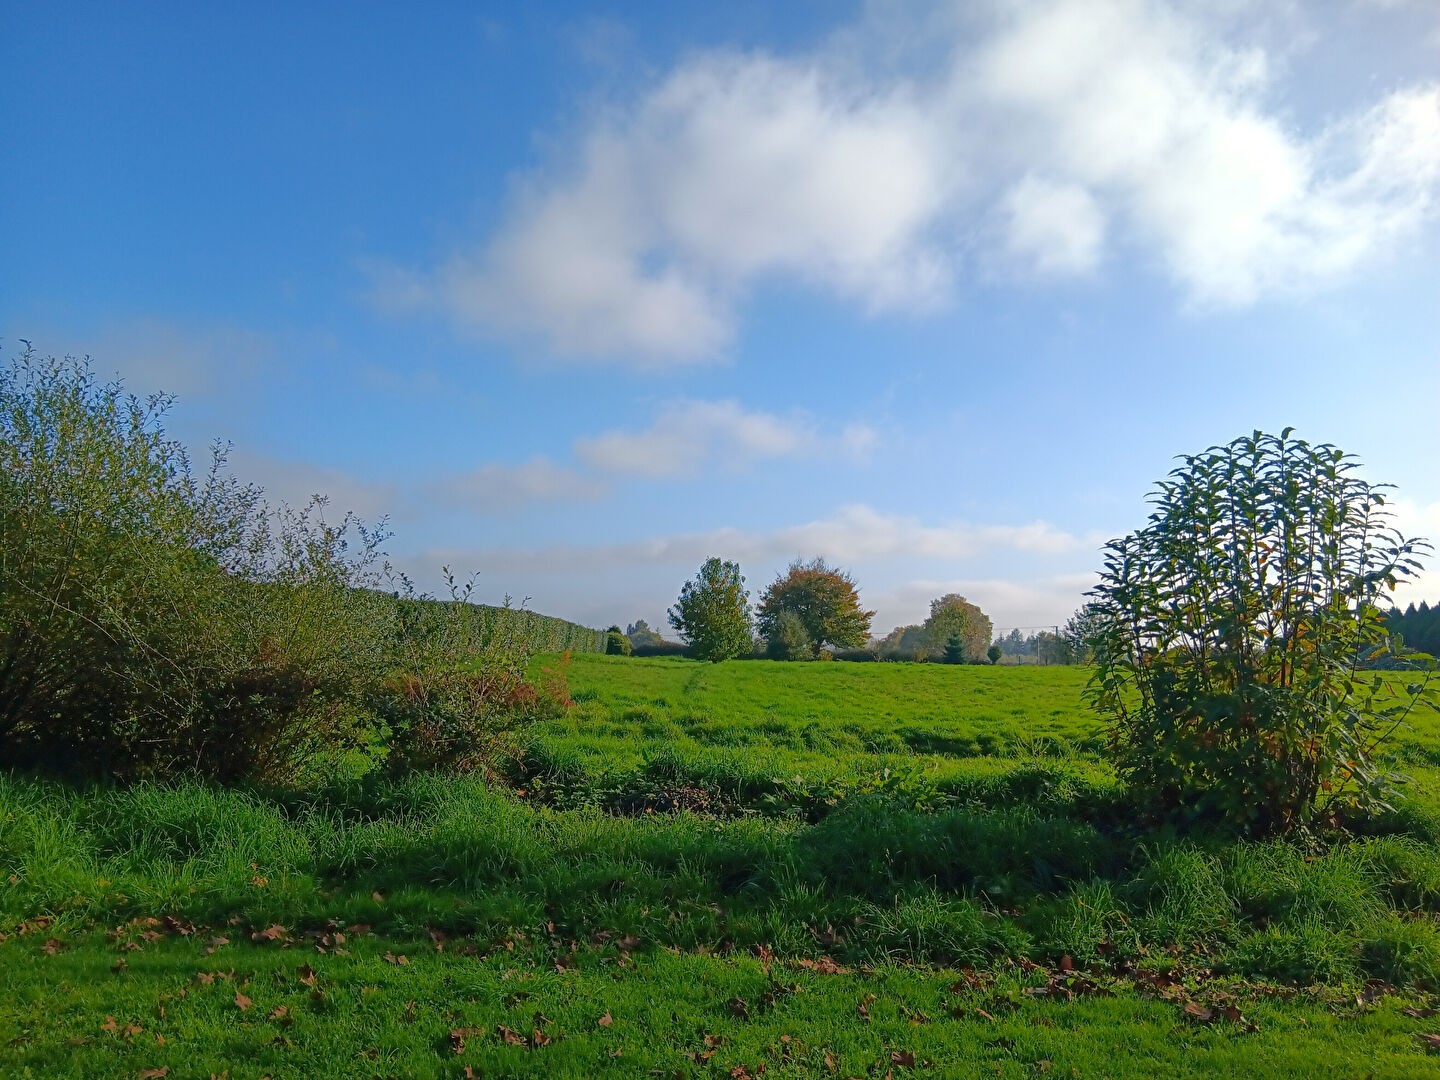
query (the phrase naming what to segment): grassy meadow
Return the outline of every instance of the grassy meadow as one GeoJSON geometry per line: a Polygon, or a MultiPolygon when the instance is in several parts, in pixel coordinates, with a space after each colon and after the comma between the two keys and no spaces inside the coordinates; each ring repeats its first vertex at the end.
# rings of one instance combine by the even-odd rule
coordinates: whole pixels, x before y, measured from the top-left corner
{"type": "Polygon", "coordinates": [[[1409,782],[1397,809],[1328,847],[1173,836],[1139,827],[1102,756],[1103,728],[1080,701],[1086,673],[1076,668],[695,661],[576,655],[566,669],[575,706],[529,733],[514,763],[491,779],[424,776],[296,793],[182,784],[85,789],[0,774],[0,1076],[908,1076],[1440,1076],[1440,1059],[1424,1037],[1440,1030],[1440,723],[1421,717],[1393,746],[1409,782]]]}

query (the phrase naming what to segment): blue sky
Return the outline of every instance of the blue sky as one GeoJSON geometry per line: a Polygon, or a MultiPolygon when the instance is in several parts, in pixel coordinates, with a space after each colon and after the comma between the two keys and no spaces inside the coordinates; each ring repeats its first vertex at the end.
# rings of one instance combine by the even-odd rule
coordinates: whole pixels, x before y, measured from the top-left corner
{"type": "MultiPolygon", "coordinates": [[[[532,608],[598,626],[644,618],[654,624],[707,555],[737,559],[756,590],[796,557],[822,556],[851,570],[880,632],[924,618],[931,598],[960,591],[1004,628],[1064,622],[1094,575],[1102,542],[1143,524],[1147,490],[1181,455],[1259,428],[1335,443],[1364,460],[1368,479],[1396,484],[1397,522],[1410,533],[1440,536],[1440,8],[1430,0],[1175,4],[1153,0],[532,4],[24,4],[0,1],[0,349],[85,354],[136,389],[177,393],[171,429],[196,445],[227,438],[237,473],[294,502],[318,490],[369,518],[390,516],[393,558],[433,588],[442,564],[478,573],[481,598],[529,597],[532,608]]],[[[1440,572],[1401,597],[1440,601],[1440,572]]]]}

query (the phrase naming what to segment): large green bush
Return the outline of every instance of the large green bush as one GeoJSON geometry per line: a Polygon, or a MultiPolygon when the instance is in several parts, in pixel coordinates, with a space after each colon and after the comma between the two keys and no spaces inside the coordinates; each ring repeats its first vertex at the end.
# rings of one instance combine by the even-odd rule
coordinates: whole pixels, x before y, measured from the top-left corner
{"type": "Polygon", "coordinates": [[[527,612],[430,601],[381,589],[393,584],[380,552],[386,534],[348,515],[329,522],[321,497],[302,509],[269,506],[262,492],[227,473],[224,447],[214,447],[207,470],[195,472],[183,446],[164,433],[168,396],[140,399],[95,376],[88,362],[39,358],[29,349],[0,370],[0,760],[119,778],[193,772],[223,779],[290,780],[322,765],[362,773],[396,749],[398,761],[431,764],[444,754],[471,764],[500,723],[565,696],[526,688],[525,670],[536,643],[598,648],[598,633],[527,612]]]}
{"type": "Polygon", "coordinates": [[[1113,722],[1111,745],[1116,766],[1146,809],[1181,821],[1217,820],[1253,833],[1293,830],[1350,810],[1382,809],[1392,781],[1377,748],[1419,701],[1433,700],[1430,658],[1411,658],[1414,678],[1383,677],[1362,667],[1389,644],[1377,604],[1398,581],[1417,572],[1423,541],[1404,538],[1390,526],[1382,489],[1358,477],[1355,460],[1333,447],[1293,439],[1288,428],[1278,436],[1257,433],[1185,458],[1152,496],[1155,508],[1146,527],[1108,545],[1105,567],[1088,611],[1096,660],[1090,698],[1113,722]]]}

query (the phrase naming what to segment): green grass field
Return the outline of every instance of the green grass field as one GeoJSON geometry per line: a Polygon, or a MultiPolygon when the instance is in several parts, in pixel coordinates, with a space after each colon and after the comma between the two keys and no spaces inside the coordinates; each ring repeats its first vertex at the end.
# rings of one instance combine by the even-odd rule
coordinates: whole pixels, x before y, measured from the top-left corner
{"type": "Polygon", "coordinates": [[[1440,727],[1433,719],[1396,740],[1396,758],[1411,779],[1400,807],[1347,842],[1312,851],[1287,843],[1175,837],[1139,829],[1101,755],[1103,730],[1079,700],[1085,674],[1077,669],[649,660],[578,655],[568,668],[576,708],[535,733],[506,777],[493,783],[428,777],[309,793],[220,790],[196,785],[84,790],[0,775],[0,1076],[338,1076],[904,1076],[1440,1076],[1440,1060],[1421,1036],[1440,1031],[1440,771],[1434,765],[1440,727]]]}

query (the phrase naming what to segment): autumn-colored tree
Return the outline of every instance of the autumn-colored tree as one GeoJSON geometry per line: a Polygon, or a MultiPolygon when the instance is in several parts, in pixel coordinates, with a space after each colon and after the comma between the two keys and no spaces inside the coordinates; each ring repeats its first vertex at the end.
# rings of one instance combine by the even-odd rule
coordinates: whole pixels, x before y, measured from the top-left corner
{"type": "Polygon", "coordinates": [[[933,600],[930,607],[930,615],[924,625],[932,650],[939,651],[944,649],[951,638],[959,638],[965,659],[977,659],[986,654],[993,632],[991,621],[979,607],[969,602],[963,596],[951,593],[933,600]]]}
{"type": "Polygon", "coordinates": [[[778,634],[782,613],[789,612],[799,619],[810,642],[812,656],[818,656],[822,646],[857,647],[867,642],[871,621],[875,613],[861,608],[855,583],[847,573],[830,566],[820,557],[807,563],[797,560],[767,588],[757,609],[757,618],[761,634],[769,639],[778,634]]]}

